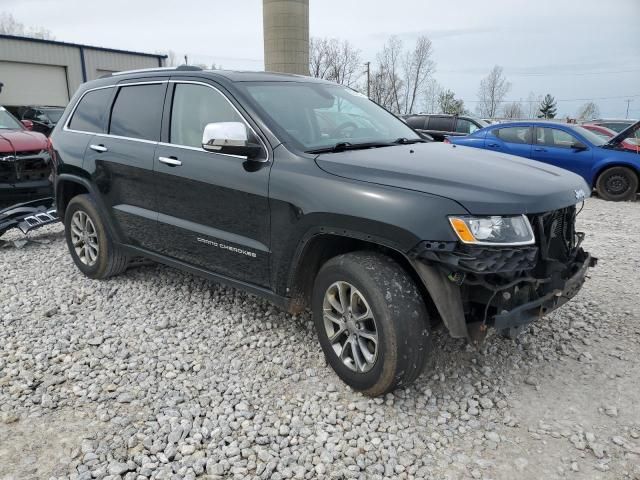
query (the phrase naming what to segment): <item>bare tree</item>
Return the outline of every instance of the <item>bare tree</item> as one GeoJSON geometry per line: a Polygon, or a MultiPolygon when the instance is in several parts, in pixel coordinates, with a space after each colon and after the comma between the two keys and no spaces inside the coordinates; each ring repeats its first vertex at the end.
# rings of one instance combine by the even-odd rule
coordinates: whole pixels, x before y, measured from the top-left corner
{"type": "Polygon", "coordinates": [[[436,113],[439,107],[439,96],[442,91],[442,87],[434,78],[430,78],[426,83],[426,86],[424,90],[424,111],[427,113],[436,113]]]}
{"type": "Polygon", "coordinates": [[[311,76],[325,79],[349,86],[352,86],[359,79],[362,74],[361,53],[347,40],[312,38],[310,42],[309,68],[311,76]]]}
{"type": "Polygon", "coordinates": [[[380,69],[376,71],[372,71],[370,77],[370,98],[377,103],[390,111],[394,111],[394,103],[393,88],[389,79],[389,75],[384,70],[380,69]]]}
{"type": "Polygon", "coordinates": [[[403,66],[404,70],[404,114],[413,113],[419,95],[424,91],[427,86],[427,81],[431,76],[435,68],[435,64],[432,58],[433,50],[432,43],[427,36],[420,36],[417,40],[414,49],[406,53],[403,66]]]}
{"type": "Polygon", "coordinates": [[[19,22],[9,13],[4,12],[0,14],[0,34],[13,35],[35,38],[52,40],[54,37],[51,31],[43,27],[26,27],[23,23],[19,22]]]}
{"type": "Polygon", "coordinates": [[[576,117],[580,120],[591,120],[597,118],[600,114],[599,108],[597,104],[591,101],[581,106],[576,117]]]}
{"type": "Polygon", "coordinates": [[[504,76],[502,67],[495,65],[487,77],[483,78],[480,83],[480,87],[478,93],[479,102],[477,107],[477,111],[480,116],[491,118],[497,115],[500,104],[510,89],[511,85],[504,76]]]}
{"type": "Polygon", "coordinates": [[[402,42],[398,37],[392,36],[385,44],[382,51],[378,55],[379,71],[386,77],[385,81],[390,91],[391,99],[391,104],[388,108],[393,112],[399,114],[403,111],[403,102],[404,98],[403,91],[405,87],[404,83],[401,77],[400,66],[401,68],[401,58],[403,49],[402,42]]]}
{"type": "Polygon", "coordinates": [[[511,102],[505,104],[503,108],[503,113],[502,114],[504,118],[513,119],[520,119],[524,118],[524,110],[520,102],[511,102]]]}

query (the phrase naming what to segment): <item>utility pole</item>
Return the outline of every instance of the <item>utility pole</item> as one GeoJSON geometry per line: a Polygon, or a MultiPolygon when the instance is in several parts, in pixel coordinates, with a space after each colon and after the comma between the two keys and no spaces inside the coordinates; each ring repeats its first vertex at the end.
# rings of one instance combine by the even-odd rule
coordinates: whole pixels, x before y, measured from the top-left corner
{"type": "Polygon", "coordinates": [[[367,69],[366,71],[367,73],[367,97],[370,98],[370,62],[366,62],[365,64],[367,69]]]}
{"type": "Polygon", "coordinates": [[[188,65],[188,57],[185,53],[184,57],[185,65],[188,65]]]}
{"type": "Polygon", "coordinates": [[[626,114],[625,118],[629,119],[628,118],[629,112],[629,106],[631,101],[632,101],[631,99],[627,99],[626,101],[627,103],[626,114]]]}

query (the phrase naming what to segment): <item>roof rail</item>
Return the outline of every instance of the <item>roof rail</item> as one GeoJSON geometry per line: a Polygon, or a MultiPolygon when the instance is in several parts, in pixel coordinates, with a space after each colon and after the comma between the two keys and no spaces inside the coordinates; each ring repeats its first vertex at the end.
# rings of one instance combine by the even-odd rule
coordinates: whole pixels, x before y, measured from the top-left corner
{"type": "Polygon", "coordinates": [[[106,78],[112,76],[116,76],[130,74],[134,73],[159,72],[171,70],[178,71],[200,71],[203,69],[197,66],[189,65],[181,65],[177,67],[161,67],[149,68],[130,70],[115,72],[101,76],[100,78],[106,78]]]}

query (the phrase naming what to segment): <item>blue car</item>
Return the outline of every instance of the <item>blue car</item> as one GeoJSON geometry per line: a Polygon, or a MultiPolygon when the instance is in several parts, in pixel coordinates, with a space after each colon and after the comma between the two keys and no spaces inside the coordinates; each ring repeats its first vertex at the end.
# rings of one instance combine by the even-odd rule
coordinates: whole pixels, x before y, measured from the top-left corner
{"type": "Polygon", "coordinates": [[[640,172],[640,146],[634,151],[620,145],[625,140],[637,143],[640,132],[640,122],[635,123],[610,140],[604,138],[578,125],[539,121],[521,121],[508,123],[493,124],[464,137],[448,137],[446,141],[453,144],[485,149],[519,156],[547,163],[569,170],[582,176],[589,185],[596,190],[601,198],[614,201],[634,200],[638,191],[640,172]]]}

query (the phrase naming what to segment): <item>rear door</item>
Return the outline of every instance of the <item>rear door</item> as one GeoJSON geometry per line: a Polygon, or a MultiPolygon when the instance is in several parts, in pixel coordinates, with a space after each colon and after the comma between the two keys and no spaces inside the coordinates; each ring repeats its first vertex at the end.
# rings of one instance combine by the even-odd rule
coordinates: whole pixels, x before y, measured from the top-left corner
{"type": "Polygon", "coordinates": [[[157,232],[157,209],[153,178],[154,156],[157,144],[160,138],[162,115],[167,84],[166,80],[146,80],[142,82],[126,82],[116,86],[108,119],[106,134],[98,134],[91,141],[85,157],[84,168],[92,173],[93,181],[98,188],[105,206],[114,218],[124,241],[129,244],[154,251],[158,249],[157,232]]]}
{"type": "Polygon", "coordinates": [[[485,148],[491,150],[502,152],[527,158],[531,158],[531,152],[532,128],[529,126],[520,126],[497,128],[492,129],[486,134],[485,141],[485,148]]]}
{"type": "Polygon", "coordinates": [[[535,127],[535,145],[533,146],[532,157],[533,159],[554,165],[574,172],[579,174],[585,178],[589,178],[590,175],[593,152],[592,148],[580,149],[572,148],[576,141],[586,145],[584,140],[566,130],[553,127],[535,127]]]}
{"type": "Polygon", "coordinates": [[[454,129],[455,118],[453,116],[449,116],[429,115],[425,127],[426,131],[436,139],[436,140],[441,141],[448,135],[455,134],[454,129]]]}
{"type": "Polygon", "coordinates": [[[266,144],[256,133],[257,129],[245,118],[224,90],[211,84],[175,78],[170,84],[163,130],[164,142],[159,145],[155,157],[155,166],[158,197],[159,235],[163,242],[162,253],[177,260],[227,276],[263,286],[269,285],[270,222],[268,192],[268,182],[271,162],[251,162],[242,157],[205,151],[201,148],[204,128],[208,123],[223,122],[242,122],[264,147],[264,156],[268,159],[266,144]]]}

